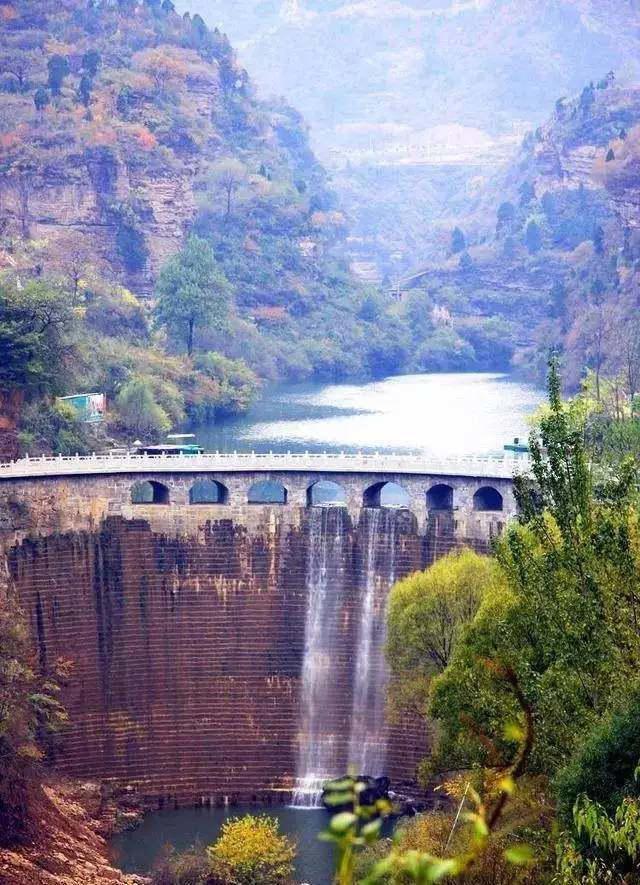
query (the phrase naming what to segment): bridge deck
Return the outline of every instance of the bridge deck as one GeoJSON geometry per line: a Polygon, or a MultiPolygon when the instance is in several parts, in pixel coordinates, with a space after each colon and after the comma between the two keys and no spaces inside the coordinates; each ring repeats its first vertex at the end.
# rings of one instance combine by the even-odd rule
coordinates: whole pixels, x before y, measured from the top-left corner
{"type": "Polygon", "coordinates": [[[44,456],[36,458],[27,457],[0,465],[0,479],[140,473],[187,473],[290,472],[352,474],[359,473],[452,476],[467,476],[487,478],[508,478],[527,472],[529,460],[522,456],[488,457],[466,457],[446,459],[428,458],[424,456],[334,453],[313,454],[305,453],[206,453],[199,455],[175,455],[95,454],[87,456],[44,456]]]}

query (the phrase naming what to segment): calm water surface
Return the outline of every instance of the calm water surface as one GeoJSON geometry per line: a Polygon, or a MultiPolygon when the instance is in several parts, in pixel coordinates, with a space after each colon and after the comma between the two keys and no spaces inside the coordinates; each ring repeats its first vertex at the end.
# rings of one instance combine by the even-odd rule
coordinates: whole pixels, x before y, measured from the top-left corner
{"type": "Polygon", "coordinates": [[[265,389],[260,399],[246,415],[208,426],[191,428],[200,443],[209,451],[344,452],[416,453],[437,457],[497,454],[516,436],[527,437],[527,420],[545,396],[539,389],[498,374],[472,373],[466,374],[428,374],[393,377],[379,381],[359,384],[279,386],[265,389]]]}
{"type": "MultiPolygon", "coordinates": [[[[112,840],[114,859],[125,872],[144,874],[149,872],[165,846],[169,844],[182,851],[197,842],[209,844],[215,840],[223,822],[229,818],[251,813],[262,813],[254,808],[239,806],[227,809],[182,809],[175,811],[157,812],[146,817],[140,826],[135,829],[119,835],[112,840]]],[[[279,807],[263,812],[278,819],[281,831],[293,837],[297,841],[296,880],[314,885],[331,885],[333,864],[332,845],[317,840],[318,833],[327,826],[328,814],[322,810],[297,809],[288,807],[279,807]]]]}

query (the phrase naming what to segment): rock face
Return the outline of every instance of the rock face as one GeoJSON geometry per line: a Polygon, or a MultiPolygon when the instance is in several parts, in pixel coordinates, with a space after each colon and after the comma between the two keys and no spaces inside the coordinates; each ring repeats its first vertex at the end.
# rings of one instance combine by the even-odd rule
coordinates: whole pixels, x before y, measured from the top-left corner
{"type": "MultiPolygon", "coordinates": [[[[216,505],[127,505],[117,502],[116,486],[131,479],[104,477],[94,481],[3,482],[0,488],[0,539],[10,575],[29,620],[35,647],[43,669],[57,657],[71,658],[76,666],[64,697],[71,720],[56,759],[57,769],[73,777],[98,778],[118,786],[130,785],[157,804],[287,797],[295,781],[300,722],[301,677],[310,586],[310,507],[291,503],[282,506],[241,504],[234,492],[232,503],[216,505]]],[[[424,514],[418,518],[409,510],[397,511],[394,519],[381,521],[376,549],[370,554],[367,510],[348,506],[340,520],[342,556],[327,563],[329,592],[335,592],[336,653],[330,669],[341,690],[334,693],[335,709],[327,712],[341,724],[339,758],[346,758],[353,707],[352,675],[357,655],[360,603],[366,581],[372,578],[386,595],[384,552],[394,543],[394,579],[420,568],[455,545],[469,543],[486,550],[490,536],[501,530],[506,514],[476,513],[475,521],[461,513],[437,514],[424,525],[424,514]]],[[[395,785],[412,782],[427,745],[424,723],[407,718],[387,725],[386,772],[395,785]]],[[[194,476],[179,477],[185,491],[194,476]]]]}
{"type": "Polygon", "coordinates": [[[100,832],[99,807],[99,790],[95,784],[80,785],[69,782],[56,781],[44,787],[38,820],[39,834],[36,842],[11,849],[0,849],[0,881],[5,885],[144,885],[148,880],[132,875],[124,875],[108,862],[106,841],[100,832]]]}

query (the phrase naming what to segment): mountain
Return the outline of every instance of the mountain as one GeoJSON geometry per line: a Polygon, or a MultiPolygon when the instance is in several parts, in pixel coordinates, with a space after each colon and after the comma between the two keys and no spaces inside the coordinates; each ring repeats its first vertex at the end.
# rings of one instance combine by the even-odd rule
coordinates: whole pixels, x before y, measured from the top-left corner
{"type": "MultiPolygon", "coordinates": [[[[640,326],[637,318],[640,298],[640,87],[620,86],[612,75],[584,87],[577,97],[558,99],[553,116],[524,139],[523,146],[511,163],[499,170],[457,218],[446,258],[408,276],[400,286],[416,298],[419,292],[435,307],[450,312],[452,326],[460,331],[487,313],[506,324],[505,337],[512,349],[512,362],[531,377],[543,377],[549,350],[563,352],[566,382],[575,389],[586,367],[594,371],[596,378],[628,375],[640,352],[640,326]]],[[[626,379],[633,392],[638,381],[626,379]]]]}
{"type": "Polygon", "coordinates": [[[640,80],[640,15],[636,3],[607,0],[351,0],[178,0],[179,8],[195,11],[230,34],[244,63],[265,94],[282,95],[299,109],[310,124],[312,145],[332,173],[358,244],[352,258],[372,264],[379,279],[390,269],[400,272],[436,254],[443,224],[447,224],[452,186],[442,169],[456,167],[455,201],[476,188],[476,182],[515,154],[526,131],[541,124],[558,96],[575,94],[583,85],[613,69],[622,83],[640,80]],[[370,192],[362,183],[374,181],[375,224],[365,206],[370,192]],[[414,193],[410,205],[397,199],[405,190],[414,193]],[[423,186],[413,187],[419,177],[423,186]]]}

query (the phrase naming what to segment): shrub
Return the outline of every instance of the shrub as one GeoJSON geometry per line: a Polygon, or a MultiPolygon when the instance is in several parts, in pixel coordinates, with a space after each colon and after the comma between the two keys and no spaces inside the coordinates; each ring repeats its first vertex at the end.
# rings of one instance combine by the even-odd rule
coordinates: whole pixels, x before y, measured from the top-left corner
{"type": "Polygon", "coordinates": [[[276,818],[248,815],[241,818],[232,819],[223,825],[220,837],[208,850],[213,869],[229,885],[284,885],[291,880],[295,855],[295,845],[290,839],[279,833],[276,818]]]}
{"type": "Polygon", "coordinates": [[[613,815],[625,797],[640,796],[640,786],[634,778],[634,772],[640,758],[640,686],[636,685],[630,693],[628,705],[612,714],[591,734],[571,761],[560,773],[556,781],[556,793],[559,813],[567,825],[572,824],[574,804],[579,795],[583,794],[603,806],[606,812],[613,815]]]}
{"type": "Polygon", "coordinates": [[[129,381],[122,389],[116,398],[117,420],[121,427],[137,436],[148,439],[158,434],[165,434],[171,427],[171,422],[166,412],[155,399],[152,383],[144,377],[137,377],[129,381]]]}

